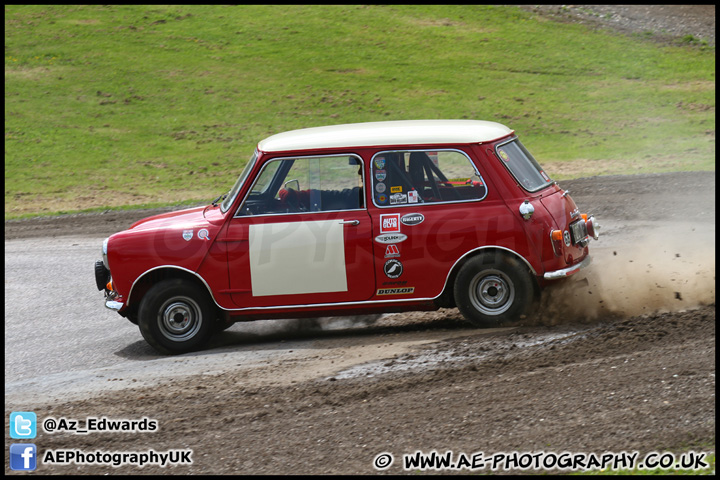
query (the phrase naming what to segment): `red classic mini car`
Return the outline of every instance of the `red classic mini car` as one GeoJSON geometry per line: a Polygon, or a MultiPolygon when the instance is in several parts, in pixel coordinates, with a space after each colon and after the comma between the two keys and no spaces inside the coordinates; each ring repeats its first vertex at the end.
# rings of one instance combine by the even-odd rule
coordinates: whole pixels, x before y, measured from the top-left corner
{"type": "Polygon", "coordinates": [[[546,282],[571,275],[589,264],[588,245],[590,237],[598,238],[595,218],[580,213],[572,198],[552,181],[510,128],[494,122],[467,120],[417,120],[352,124],[303,129],[278,134],[261,141],[231,190],[208,205],[146,218],[103,241],[102,260],[94,264],[97,287],[105,292],[107,306],[138,325],[145,340],[162,353],[181,353],[201,348],[211,335],[237,321],[427,310],[456,306],[469,321],[480,326],[495,326],[523,315],[546,282]]]}

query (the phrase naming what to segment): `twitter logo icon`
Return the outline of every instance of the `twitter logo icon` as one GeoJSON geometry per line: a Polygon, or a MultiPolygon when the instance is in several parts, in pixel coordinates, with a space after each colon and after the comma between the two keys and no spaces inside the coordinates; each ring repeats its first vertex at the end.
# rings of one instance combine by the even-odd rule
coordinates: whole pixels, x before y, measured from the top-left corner
{"type": "Polygon", "coordinates": [[[10,437],[16,439],[31,439],[36,437],[36,427],[37,421],[35,412],[12,412],[10,416],[10,437]]]}

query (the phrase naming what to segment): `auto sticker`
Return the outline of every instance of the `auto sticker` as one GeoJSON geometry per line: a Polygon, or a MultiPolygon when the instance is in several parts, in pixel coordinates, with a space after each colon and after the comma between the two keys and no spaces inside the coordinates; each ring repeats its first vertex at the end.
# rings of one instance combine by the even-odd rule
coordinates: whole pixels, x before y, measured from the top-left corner
{"type": "Polygon", "coordinates": [[[397,278],[401,276],[403,272],[403,266],[401,262],[395,259],[391,259],[386,262],[383,268],[385,275],[389,278],[397,278]]]}
{"type": "Polygon", "coordinates": [[[400,233],[400,214],[385,214],[381,216],[381,226],[380,233],[400,233]]]}
{"type": "Polygon", "coordinates": [[[391,186],[390,188],[390,192],[393,193],[402,193],[402,186],[391,186]]]}
{"type": "Polygon", "coordinates": [[[504,150],[500,150],[500,148],[498,151],[501,158],[506,162],[510,161],[509,160],[509,155],[504,150]]]}
{"type": "Polygon", "coordinates": [[[377,181],[382,182],[386,179],[387,175],[386,170],[377,170],[375,173],[375,177],[377,181]]]}
{"type": "Polygon", "coordinates": [[[407,235],[400,233],[395,234],[389,233],[391,234],[383,234],[375,237],[375,242],[382,244],[388,244],[401,243],[407,239],[407,235]]]}
{"type": "Polygon", "coordinates": [[[385,258],[389,258],[398,257],[400,256],[400,254],[398,246],[394,244],[391,244],[387,246],[385,253],[385,258]]]}
{"type": "Polygon", "coordinates": [[[193,235],[193,230],[183,230],[182,236],[184,240],[189,241],[192,239],[193,235]]]}
{"type": "Polygon", "coordinates": [[[406,204],[407,202],[407,195],[402,193],[396,193],[392,195],[390,195],[390,203],[391,205],[402,204],[406,204]]]}
{"type": "Polygon", "coordinates": [[[407,193],[408,197],[408,203],[418,203],[419,199],[419,195],[417,191],[413,190],[407,193]]]}
{"type": "Polygon", "coordinates": [[[387,196],[388,195],[382,194],[376,197],[378,203],[383,204],[387,202],[388,199],[387,196]]]}
{"type": "Polygon", "coordinates": [[[377,183],[375,188],[378,193],[384,193],[386,190],[386,185],[383,183],[377,183]]]}
{"type": "Polygon", "coordinates": [[[408,226],[417,225],[424,221],[424,216],[419,213],[412,213],[410,214],[403,215],[401,219],[401,223],[408,226]]]}
{"type": "Polygon", "coordinates": [[[198,238],[202,240],[208,240],[209,238],[209,231],[206,229],[200,229],[198,233],[198,238]]]}
{"type": "Polygon", "coordinates": [[[383,157],[377,157],[374,162],[376,167],[376,168],[381,170],[384,169],[385,165],[385,158],[383,157]]]}
{"type": "Polygon", "coordinates": [[[376,295],[380,296],[381,295],[401,295],[410,294],[414,293],[414,287],[406,287],[402,288],[396,288],[378,289],[376,295]]]}

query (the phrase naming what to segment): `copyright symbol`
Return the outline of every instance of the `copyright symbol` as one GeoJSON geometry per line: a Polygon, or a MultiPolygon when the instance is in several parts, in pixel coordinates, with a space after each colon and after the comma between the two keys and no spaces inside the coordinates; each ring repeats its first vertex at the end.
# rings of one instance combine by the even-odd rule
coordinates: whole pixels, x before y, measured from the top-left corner
{"type": "Polygon", "coordinates": [[[57,423],[56,425],[56,420],[52,418],[46,418],[43,423],[43,427],[46,432],[51,433],[55,430],[57,423]]]}
{"type": "Polygon", "coordinates": [[[389,468],[392,464],[394,459],[391,453],[381,453],[374,458],[373,465],[377,470],[384,470],[389,468]]]}

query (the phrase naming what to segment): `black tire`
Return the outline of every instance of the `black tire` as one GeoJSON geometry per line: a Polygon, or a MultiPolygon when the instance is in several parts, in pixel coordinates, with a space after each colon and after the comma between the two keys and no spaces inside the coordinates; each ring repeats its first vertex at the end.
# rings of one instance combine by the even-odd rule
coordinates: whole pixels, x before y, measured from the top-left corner
{"type": "Polygon", "coordinates": [[[96,261],[94,266],[94,270],[96,282],[96,285],[99,291],[106,290],[106,285],[110,280],[110,273],[108,269],[104,265],[103,261],[96,261]]]}
{"type": "Polygon", "coordinates": [[[215,333],[220,333],[226,330],[235,324],[235,322],[232,322],[228,323],[220,319],[219,319],[214,322],[213,329],[215,333]]]}
{"type": "Polygon", "coordinates": [[[454,284],[454,294],[456,305],[465,318],[476,326],[485,327],[495,327],[512,320],[516,320],[528,310],[532,303],[534,292],[533,282],[529,269],[518,260],[498,253],[485,253],[470,259],[459,271],[454,284]]]}
{"type": "Polygon", "coordinates": [[[167,354],[178,354],[193,351],[202,347],[212,335],[215,322],[214,310],[209,297],[205,291],[186,281],[177,279],[164,281],[155,285],[149,290],[141,301],[138,313],[138,322],[141,333],[147,342],[159,352],[167,354]]]}

